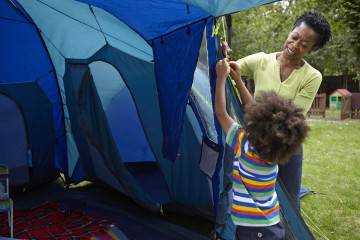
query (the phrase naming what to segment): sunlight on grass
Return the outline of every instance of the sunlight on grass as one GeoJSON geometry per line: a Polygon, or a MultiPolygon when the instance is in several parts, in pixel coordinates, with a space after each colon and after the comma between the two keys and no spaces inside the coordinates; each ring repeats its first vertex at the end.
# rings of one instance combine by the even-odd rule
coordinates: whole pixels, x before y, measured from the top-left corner
{"type": "Polygon", "coordinates": [[[308,139],[304,145],[304,153],[303,176],[302,184],[309,189],[315,190],[318,194],[307,194],[301,201],[304,219],[312,229],[316,226],[324,233],[325,237],[313,230],[313,232],[316,239],[360,239],[360,219],[359,215],[360,209],[360,172],[359,168],[360,164],[360,121],[348,119],[341,121],[330,121],[322,119],[314,119],[310,118],[308,122],[312,130],[308,139]]]}
{"type": "Polygon", "coordinates": [[[333,109],[327,108],[325,112],[326,118],[336,118],[340,119],[341,111],[341,109],[333,109]]]}

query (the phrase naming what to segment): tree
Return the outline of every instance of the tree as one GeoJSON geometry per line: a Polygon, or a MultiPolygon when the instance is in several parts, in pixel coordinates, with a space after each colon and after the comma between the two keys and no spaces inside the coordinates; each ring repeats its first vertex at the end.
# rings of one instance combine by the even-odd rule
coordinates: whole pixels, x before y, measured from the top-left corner
{"type": "Polygon", "coordinates": [[[360,43],[359,39],[360,29],[359,12],[360,0],[343,1],[333,0],[304,0],[300,1],[291,0],[287,1],[282,1],[247,10],[233,15],[232,36],[233,59],[237,59],[260,51],[268,53],[282,50],[283,44],[296,18],[306,11],[317,11],[322,13],[328,20],[332,28],[333,37],[325,47],[306,56],[305,59],[313,66],[325,75],[351,75],[357,72],[359,77],[360,69],[360,59],[359,55],[360,43]]]}
{"type": "MultiPolygon", "coordinates": [[[[360,25],[360,0],[349,0],[351,1],[337,0],[312,0],[312,4],[315,5],[316,4],[322,11],[326,12],[330,17],[331,15],[334,22],[334,27],[339,33],[339,43],[346,43],[346,49],[343,51],[349,51],[351,55],[356,59],[354,60],[350,59],[348,60],[356,62],[356,69],[357,75],[356,79],[359,83],[359,91],[360,89],[360,25]]],[[[345,48],[341,44],[339,47],[345,48]]]]}

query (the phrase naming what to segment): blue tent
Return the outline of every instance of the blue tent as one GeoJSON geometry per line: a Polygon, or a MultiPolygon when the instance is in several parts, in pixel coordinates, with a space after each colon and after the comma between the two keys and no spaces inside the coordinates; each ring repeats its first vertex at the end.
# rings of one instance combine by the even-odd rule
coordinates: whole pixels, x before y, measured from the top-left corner
{"type": "MultiPolygon", "coordinates": [[[[21,185],[28,185],[55,169],[63,173],[68,181],[78,182],[87,177],[97,179],[125,194],[144,207],[154,212],[176,208],[216,220],[216,234],[226,239],[233,239],[235,229],[227,212],[229,205],[228,195],[232,172],[232,151],[224,147],[224,136],[213,112],[213,106],[216,75],[214,67],[219,58],[218,39],[212,36],[213,18],[271,2],[273,0],[232,1],[152,0],[115,0],[65,0],[61,1],[45,0],[11,0],[0,2],[0,50],[2,54],[0,69],[2,75],[0,85],[0,123],[8,132],[0,135],[0,151],[5,153],[5,161],[10,167],[13,178],[11,182],[21,185]]],[[[243,124],[241,107],[230,84],[227,86],[229,111],[243,124]]]]}

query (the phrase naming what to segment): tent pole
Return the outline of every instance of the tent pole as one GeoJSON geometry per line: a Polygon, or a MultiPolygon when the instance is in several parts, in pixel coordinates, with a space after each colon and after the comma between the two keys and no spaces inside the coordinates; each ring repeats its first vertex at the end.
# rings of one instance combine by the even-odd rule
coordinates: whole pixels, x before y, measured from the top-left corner
{"type": "Polygon", "coordinates": [[[231,14],[229,14],[225,16],[226,21],[227,25],[227,37],[228,41],[227,42],[229,47],[231,48],[231,41],[232,25],[232,18],[231,14]]]}

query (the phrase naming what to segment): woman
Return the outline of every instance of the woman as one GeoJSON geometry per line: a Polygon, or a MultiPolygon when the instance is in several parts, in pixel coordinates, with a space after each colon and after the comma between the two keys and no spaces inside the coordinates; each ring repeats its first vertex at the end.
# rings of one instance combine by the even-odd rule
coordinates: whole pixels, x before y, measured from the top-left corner
{"type": "MultiPolygon", "coordinates": [[[[329,40],[331,36],[331,31],[329,23],[323,15],[315,12],[306,12],[295,21],[292,29],[289,33],[281,52],[266,54],[262,52],[248,56],[235,62],[241,67],[242,76],[253,76],[255,85],[255,98],[262,91],[275,90],[280,96],[291,99],[299,106],[304,109],[305,115],[311,106],[322,80],[322,74],[314,68],[303,59],[304,54],[310,54],[318,49],[323,47],[329,40]]],[[[302,146],[300,154],[293,155],[286,165],[279,166],[279,175],[295,205],[300,213],[300,193],[302,170],[302,146]]],[[[223,44],[223,50],[228,57],[231,53],[231,49],[228,49],[226,44],[223,44]]]]}

